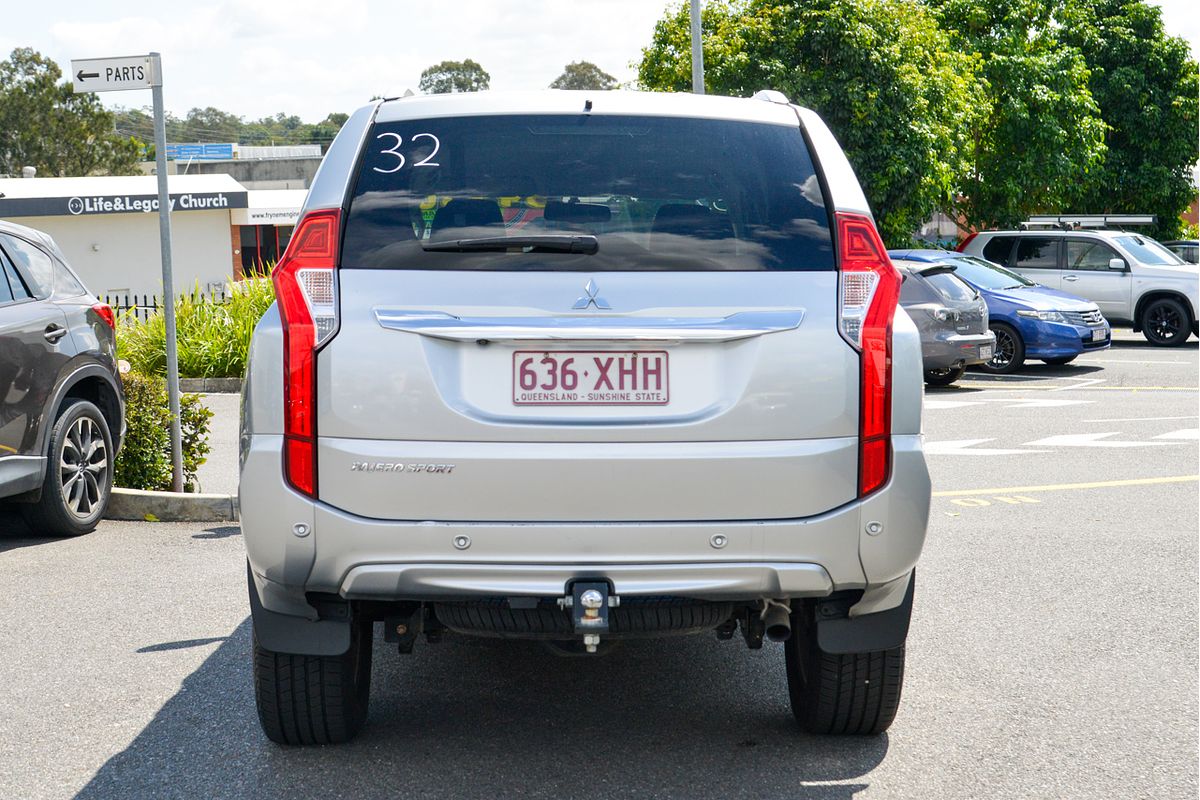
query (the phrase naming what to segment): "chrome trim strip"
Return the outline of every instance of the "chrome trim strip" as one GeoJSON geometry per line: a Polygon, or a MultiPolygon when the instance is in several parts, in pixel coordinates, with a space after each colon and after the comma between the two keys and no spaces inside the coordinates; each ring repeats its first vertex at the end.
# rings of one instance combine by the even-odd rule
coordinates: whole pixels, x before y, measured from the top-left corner
{"type": "Polygon", "coordinates": [[[585,341],[724,342],[795,329],[800,325],[804,315],[803,310],[742,312],[715,318],[610,316],[500,317],[459,317],[442,312],[375,308],[374,315],[383,328],[454,341],[553,341],[560,340],[585,341]]]}
{"type": "Polygon", "coordinates": [[[518,596],[561,597],[569,581],[582,578],[607,578],[619,596],[665,595],[709,599],[741,599],[827,596],[834,587],[828,572],[819,564],[776,562],[721,563],[572,565],[485,564],[473,563],[370,564],[352,568],[341,583],[340,594],[347,599],[387,598],[432,598],[518,596]]]}

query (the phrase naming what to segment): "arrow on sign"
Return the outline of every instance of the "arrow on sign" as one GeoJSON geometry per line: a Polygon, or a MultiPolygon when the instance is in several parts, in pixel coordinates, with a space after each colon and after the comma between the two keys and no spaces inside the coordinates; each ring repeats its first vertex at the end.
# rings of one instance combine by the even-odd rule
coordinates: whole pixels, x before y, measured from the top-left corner
{"type": "Polygon", "coordinates": [[[1116,432],[1092,433],[1057,435],[1026,443],[1029,446],[1083,447],[1124,448],[1146,446],[1157,446],[1174,444],[1179,442],[1152,441],[1104,441],[1109,437],[1118,435],[1117,431],[1116,432]]]}
{"type": "Polygon", "coordinates": [[[81,81],[87,78],[98,78],[100,74],[95,72],[89,73],[81,70],[77,73],[76,78],[81,81]]]}
{"type": "Polygon", "coordinates": [[[992,441],[994,439],[973,439],[969,440],[953,440],[925,443],[924,452],[928,455],[954,455],[989,456],[1010,455],[1047,452],[1042,450],[981,448],[974,446],[992,441]]]}

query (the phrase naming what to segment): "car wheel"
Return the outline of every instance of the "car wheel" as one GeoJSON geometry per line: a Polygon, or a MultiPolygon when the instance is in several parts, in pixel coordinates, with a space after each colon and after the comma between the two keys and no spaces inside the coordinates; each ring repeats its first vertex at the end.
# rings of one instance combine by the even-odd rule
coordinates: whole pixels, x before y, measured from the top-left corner
{"type": "Polygon", "coordinates": [[[313,656],[275,652],[262,647],[255,634],[253,642],[254,682],[257,710],[262,728],[267,737],[278,744],[295,745],[334,744],[348,742],[359,732],[367,717],[371,672],[373,628],[370,619],[353,622],[350,645],[346,653],[336,656],[313,656]]]}
{"type": "Polygon", "coordinates": [[[882,651],[840,654],[826,653],[818,647],[813,630],[798,630],[799,621],[793,614],[793,634],[784,645],[789,693],[793,714],[800,726],[810,733],[863,735],[883,733],[891,725],[898,710],[904,676],[905,646],[882,651]]]}
{"type": "Polygon", "coordinates": [[[965,366],[959,366],[940,369],[925,370],[924,375],[924,379],[925,383],[931,386],[947,386],[953,383],[963,376],[965,372],[965,366]]]}
{"type": "Polygon", "coordinates": [[[1013,327],[1003,323],[993,323],[990,327],[996,338],[995,350],[992,359],[979,366],[983,371],[993,374],[1007,374],[1015,372],[1023,366],[1025,358],[1025,347],[1020,335],[1013,327]]]}
{"type": "Polygon", "coordinates": [[[107,422],[99,409],[93,403],[77,398],[63,407],[51,430],[46,473],[39,502],[22,506],[26,522],[36,533],[54,536],[77,536],[93,531],[106,511],[111,496],[113,469],[113,450],[111,434],[107,422]]]}
{"type": "Polygon", "coordinates": [[[1154,346],[1180,346],[1188,339],[1190,323],[1188,312],[1181,302],[1172,298],[1160,298],[1150,302],[1143,311],[1140,326],[1144,336],[1154,346]]]}
{"type": "Polygon", "coordinates": [[[1045,364],[1055,366],[1061,366],[1070,363],[1078,357],[1072,354],[1072,356],[1041,359],[1045,364]]]}

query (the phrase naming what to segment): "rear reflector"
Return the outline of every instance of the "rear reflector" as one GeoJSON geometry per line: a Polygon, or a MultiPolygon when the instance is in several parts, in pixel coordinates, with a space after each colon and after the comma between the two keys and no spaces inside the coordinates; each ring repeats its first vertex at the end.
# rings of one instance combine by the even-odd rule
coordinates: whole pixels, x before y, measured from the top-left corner
{"type": "Polygon", "coordinates": [[[337,327],[335,266],[340,210],[310,211],[299,223],[285,253],[272,275],[283,331],[284,359],[284,472],[289,484],[298,491],[315,498],[317,494],[316,475],[316,411],[315,350],[333,334],[337,327]]]}
{"type": "Polygon", "coordinates": [[[841,291],[840,299],[840,324],[843,337],[860,351],[861,366],[860,385],[860,420],[859,497],[864,496],[884,486],[890,474],[890,431],[892,384],[892,325],[900,290],[901,278],[891,262],[871,218],[864,215],[838,212],[837,219],[841,291]]]}

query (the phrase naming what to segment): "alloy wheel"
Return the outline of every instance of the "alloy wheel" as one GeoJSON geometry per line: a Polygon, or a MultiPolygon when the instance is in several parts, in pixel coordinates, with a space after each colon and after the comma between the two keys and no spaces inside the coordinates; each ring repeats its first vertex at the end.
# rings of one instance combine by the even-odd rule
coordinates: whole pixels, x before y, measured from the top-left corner
{"type": "Polygon", "coordinates": [[[1145,323],[1155,338],[1161,341],[1171,341],[1185,330],[1185,322],[1178,310],[1174,305],[1166,303],[1158,303],[1153,306],[1147,314],[1145,323]]]}
{"type": "Polygon", "coordinates": [[[1003,329],[997,328],[994,331],[996,338],[995,350],[992,359],[988,362],[988,366],[994,369],[1003,369],[1011,364],[1015,355],[1016,345],[1013,336],[1003,329]]]}
{"type": "Polygon", "coordinates": [[[109,467],[108,454],[103,433],[93,419],[81,415],[71,426],[64,440],[59,456],[59,464],[62,493],[68,512],[80,519],[86,519],[92,516],[96,508],[103,504],[109,467]]]}

